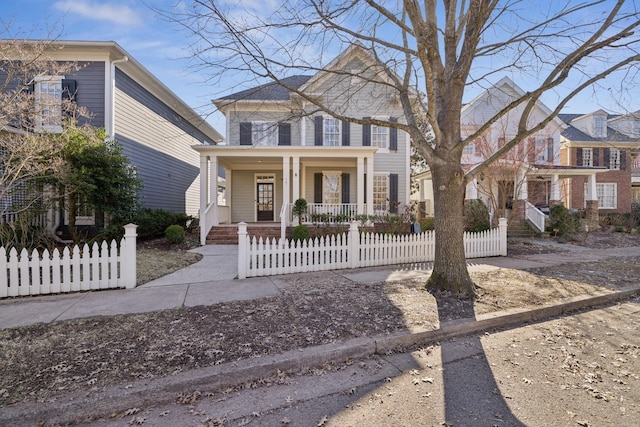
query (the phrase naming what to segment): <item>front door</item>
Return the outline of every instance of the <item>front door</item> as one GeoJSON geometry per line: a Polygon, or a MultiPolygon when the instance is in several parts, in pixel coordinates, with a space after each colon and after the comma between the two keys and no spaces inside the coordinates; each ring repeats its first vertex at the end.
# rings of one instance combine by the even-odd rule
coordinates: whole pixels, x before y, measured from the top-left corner
{"type": "Polygon", "coordinates": [[[274,183],[257,182],[257,221],[274,221],[274,183]]]}

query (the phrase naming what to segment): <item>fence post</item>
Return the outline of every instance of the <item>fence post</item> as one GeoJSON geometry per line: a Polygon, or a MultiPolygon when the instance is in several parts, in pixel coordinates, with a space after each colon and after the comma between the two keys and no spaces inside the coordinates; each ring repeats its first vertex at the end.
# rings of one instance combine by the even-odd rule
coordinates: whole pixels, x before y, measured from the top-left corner
{"type": "Polygon", "coordinates": [[[505,218],[499,218],[499,222],[500,254],[502,256],[507,256],[507,219],[505,218]]]}
{"type": "Polygon", "coordinates": [[[349,264],[350,268],[358,268],[360,263],[360,252],[359,248],[360,244],[358,223],[359,222],[355,220],[351,222],[348,237],[348,250],[349,264]]]}
{"type": "Polygon", "coordinates": [[[238,225],[238,279],[245,279],[247,276],[247,266],[248,262],[247,257],[247,224],[244,222],[240,222],[238,225]]]}
{"type": "MultiPolygon", "coordinates": [[[[121,248],[120,261],[122,272],[123,283],[127,289],[132,289],[136,287],[136,278],[137,274],[136,259],[136,242],[137,232],[136,234],[137,225],[131,223],[124,226],[125,231],[124,236],[124,243],[121,248]]],[[[102,254],[103,258],[107,258],[107,254],[102,254]]]]}

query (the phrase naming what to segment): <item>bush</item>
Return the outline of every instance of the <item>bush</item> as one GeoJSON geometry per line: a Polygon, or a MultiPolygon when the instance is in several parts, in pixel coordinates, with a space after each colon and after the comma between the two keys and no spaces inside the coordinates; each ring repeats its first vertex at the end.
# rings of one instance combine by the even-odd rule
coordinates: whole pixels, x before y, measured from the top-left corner
{"type": "Polygon", "coordinates": [[[488,230],[490,227],[489,210],[482,200],[478,199],[464,201],[464,223],[465,231],[472,232],[478,232],[488,230]]]}
{"type": "Polygon", "coordinates": [[[555,205],[550,209],[549,231],[554,233],[559,236],[564,236],[574,234],[579,230],[580,224],[580,220],[577,213],[573,213],[563,205],[555,205]]]}
{"type": "Polygon", "coordinates": [[[293,229],[292,234],[292,240],[296,242],[299,241],[304,241],[309,240],[310,236],[310,232],[308,227],[305,225],[298,225],[293,229]]]}
{"type": "Polygon", "coordinates": [[[302,222],[302,218],[307,212],[308,205],[306,200],[302,198],[296,200],[292,209],[292,215],[298,218],[298,222],[300,226],[302,222]]]}
{"type": "Polygon", "coordinates": [[[184,228],[180,225],[175,224],[166,228],[165,233],[165,237],[170,243],[177,244],[182,243],[185,239],[185,232],[184,228]]]}
{"type": "Polygon", "coordinates": [[[434,230],[434,217],[426,217],[428,218],[423,218],[419,220],[420,226],[422,231],[427,231],[434,230]]]}
{"type": "Polygon", "coordinates": [[[186,228],[187,222],[194,218],[183,213],[178,214],[161,209],[153,209],[145,208],[137,211],[134,216],[132,222],[138,225],[137,232],[139,240],[146,240],[163,237],[167,228],[172,225],[179,225],[186,228]]]}

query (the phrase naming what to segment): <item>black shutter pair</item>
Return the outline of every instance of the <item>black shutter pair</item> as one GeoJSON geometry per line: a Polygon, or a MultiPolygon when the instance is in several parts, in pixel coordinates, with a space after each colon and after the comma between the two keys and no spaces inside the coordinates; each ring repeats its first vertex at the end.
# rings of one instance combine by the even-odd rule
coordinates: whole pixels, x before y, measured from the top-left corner
{"type": "MultiPolygon", "coordinates": [[[[398,132],[397,128],[392,127],[389,131],[389,149],[392,150],[397,151],[398,137],[398,132]]],[[[362,133],[363,137],[362,146],[371,146],[371,124],[363,124],[362,127],[362,133]]],[[[399,118],[391,117],[390,116],[389,121],[393,123],[397,123],[399,118]]],[[[363,117],[363,120],[370,120],[372,117],[363,117]]]]}
{"type": "MultiPolygon", "coordinates": [[[[314,203],[323,203],[323,173],[314,173],[314,203]]],[[[350,203],[350,174],[344,172],[341,176],[342,186],[341,191],[341,195],[342,203],[350,203]]]]}
{"type": "MultiPolygon", "coordinates": [[[[314,146],[323,146],[324,134],[324,120],[323,116],[314,116],[314,146]]],[[[341,142],[342,146],[350,146],[350,122],[342,121],[342,129],[341,142]]]]}
{"type": "MultiPolygon", "coordinates": [[[[291,146],[291,123],[280,123],[278,126],[278,145],[282,145],[291,146]]],[[[252,145],[252,122],[240,122],[240,145],[252,145]]]]}

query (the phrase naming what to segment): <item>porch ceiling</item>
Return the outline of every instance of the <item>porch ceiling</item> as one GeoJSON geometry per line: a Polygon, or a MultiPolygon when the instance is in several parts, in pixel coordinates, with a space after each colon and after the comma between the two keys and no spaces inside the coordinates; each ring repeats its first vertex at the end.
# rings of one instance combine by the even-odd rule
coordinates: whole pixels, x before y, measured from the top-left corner
{"type": "Polygon", "coordinates": [[[574,167],[566,166],[568,167],[558,166],[559,167],[545,168],[534,168],[527,171],[527,177],[529,178],[534,177],[540,179],[550,179],[555,175],[562,179],[583,176],[589,176],[608,171],[609,169],[602,167],[574,167]]]}

